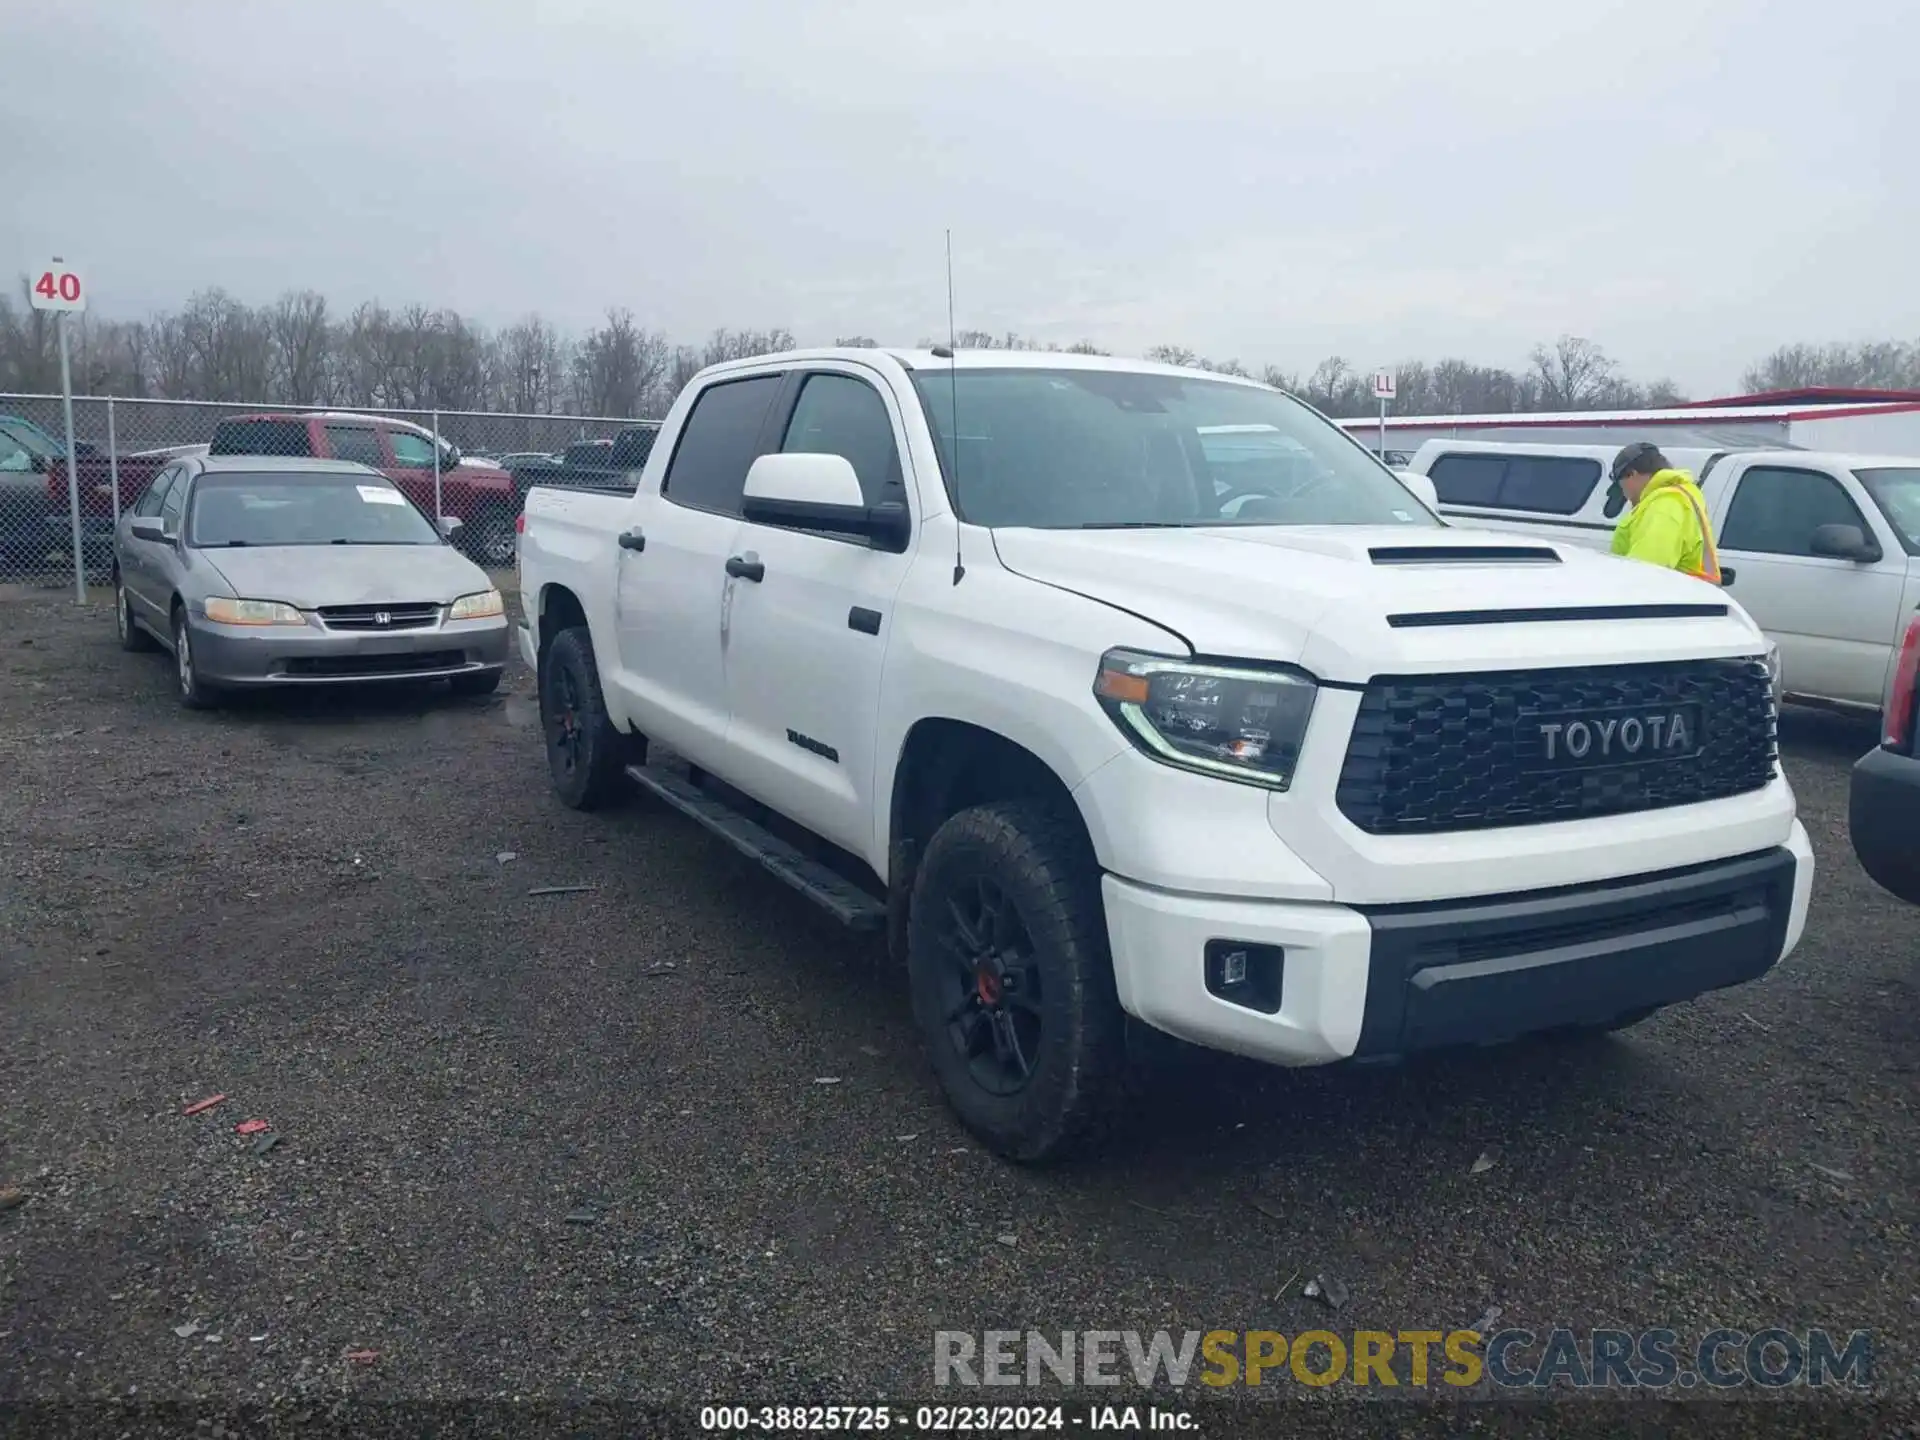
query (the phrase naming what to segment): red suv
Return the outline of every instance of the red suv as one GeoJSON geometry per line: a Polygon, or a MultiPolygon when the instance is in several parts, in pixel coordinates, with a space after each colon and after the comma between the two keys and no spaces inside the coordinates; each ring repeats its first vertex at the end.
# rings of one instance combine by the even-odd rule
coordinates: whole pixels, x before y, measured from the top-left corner
{"type": "MultiPolygon", "coordinates": [[[[382,472],[428,516],[435,514],[434,435],[424,427],[384,417],[340,412],[302,414],[263,414],[232,417],[217,423],[208,449],[211,455],[267,455],[329,458],[358,462],[382,472]]],[[[463,462],[457,448],[442,438],[439,466],[440,513],[462,521],[457,544],[475,560],[490,567],[512,565],[515,553],[516,490],[510,474],[496,466],[463,462]]]]}

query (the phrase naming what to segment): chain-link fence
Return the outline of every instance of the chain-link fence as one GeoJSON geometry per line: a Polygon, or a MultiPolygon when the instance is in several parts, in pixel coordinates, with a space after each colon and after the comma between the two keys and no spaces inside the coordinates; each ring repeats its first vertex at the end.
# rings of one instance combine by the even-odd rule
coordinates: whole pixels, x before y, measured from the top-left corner
{"type": "Polygon", "coordinates": [[[110,571],[114,526],[169,461],[188,454],[320,456],[358,461],[386,473],[426,514],[460,519],[459,543],[484,565],[512,563],[515,519],[532,484],[604,483],[633,475],[644,463],[659,424],[654,420],[482,412],[371,411],[87,396],[72,400],[77,484],[69,487],[65,419],[61,396],[0,393],[0,585],[57,586],[72,583],[75,504],[88,580],[102,581],[110,571]]]}

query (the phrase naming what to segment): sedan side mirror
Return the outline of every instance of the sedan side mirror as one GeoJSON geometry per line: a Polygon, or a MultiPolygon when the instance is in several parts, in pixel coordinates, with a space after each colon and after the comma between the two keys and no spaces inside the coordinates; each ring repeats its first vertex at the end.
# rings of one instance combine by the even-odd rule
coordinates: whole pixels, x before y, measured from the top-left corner
{"type": "Polygon", "coordinates": [[[1857,526],[1842,524],[1825,524],[1816,528],[1810,538],[1809,547],[1812,554],[1822,557],[1848,560],[1857,563],[1873,563],[1884,557],[1879,543],[1857,526]]]}
{"type": "Polygon", "coordinates": [[[135,539],[157,543],[171,543],[171,537],[166,531],[163,523],[160,519],[152,517],[136,517],[131,521],[130,532],[135,539]]]}
{"type": "Polygon", "coordinates": [[[441,516],[437,523],[437,527],[445,540],[452,542],[465,523],[459,518],[452,516],[441,516]]]}
{"type": "Polygon", "coordinates": [[[462,454],[457,446],[447,443],[445,447],[442,465],[443,470],[448,470],[458,467],[462,459],[462,454]]]}

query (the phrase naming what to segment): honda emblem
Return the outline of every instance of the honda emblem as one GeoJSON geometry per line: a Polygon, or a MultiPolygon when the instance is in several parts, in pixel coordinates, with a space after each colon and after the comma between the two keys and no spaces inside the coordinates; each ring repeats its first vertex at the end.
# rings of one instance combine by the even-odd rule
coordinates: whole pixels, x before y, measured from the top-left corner
{"type": "Polygon", "coordinates": [[[391,613],[386,611],[379,611],[374,613],[374,619],[376,626],[383,627],[390,626],[392,619],[391,613]]]}

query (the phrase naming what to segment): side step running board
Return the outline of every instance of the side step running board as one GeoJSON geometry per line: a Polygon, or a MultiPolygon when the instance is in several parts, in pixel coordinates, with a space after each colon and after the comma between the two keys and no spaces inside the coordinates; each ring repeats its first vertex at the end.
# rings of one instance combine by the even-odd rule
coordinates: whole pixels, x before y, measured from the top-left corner
{"type": "Polygon", "coordinates": [[[651,766],[634,765],[625,771],[638,785],[692,819],[855,930],[872,931],[883,928],[888,915],[885,904],[745,816],[699,790],[682,777],[651,766]]]}

